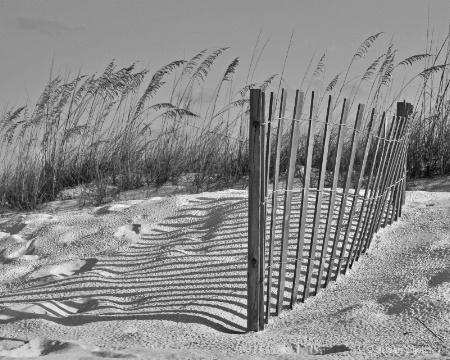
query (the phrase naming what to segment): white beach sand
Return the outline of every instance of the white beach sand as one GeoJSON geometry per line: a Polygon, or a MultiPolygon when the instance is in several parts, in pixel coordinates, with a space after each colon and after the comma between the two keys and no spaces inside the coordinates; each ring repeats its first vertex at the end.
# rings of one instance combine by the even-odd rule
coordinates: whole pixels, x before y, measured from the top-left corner
{"type": "Polygon", "coordinates": [[[344,276],[314,297],[273,319],[262,333],[246,333],[246,280],[247,190],[228,190],[194,195],[159,196],[112,203],[80,210],[72,207],[73,200],[54,202],[41,212],[3,215],[0,219],[0,358],[88,359],[107,358],[168,359],[278,359],[339,358],[446,358],[450,351],[450,192],[408,191],[402,219],[377,234],[368,253],[344,276]],[[438,340],[424,325],[443,340],[438,340]]]}

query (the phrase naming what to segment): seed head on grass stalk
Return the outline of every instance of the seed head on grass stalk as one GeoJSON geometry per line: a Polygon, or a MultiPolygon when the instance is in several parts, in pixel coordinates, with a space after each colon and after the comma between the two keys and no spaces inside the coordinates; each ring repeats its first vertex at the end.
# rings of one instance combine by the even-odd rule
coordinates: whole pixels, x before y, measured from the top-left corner
{"type": "Polygon", "coordinates": [[[338,106],[340,97],[342,93],[343,89],[346,84],[346,82],[348,75],[353,63],[356,59],[359,59],[364,58],[375,41],[383,32],[379,32],[379,33],[372,35],[365,39],[361,45],[359,47],[353,56],[348,67],[342,83],[342,85],[337,95],[334,107],[338,106]]]}

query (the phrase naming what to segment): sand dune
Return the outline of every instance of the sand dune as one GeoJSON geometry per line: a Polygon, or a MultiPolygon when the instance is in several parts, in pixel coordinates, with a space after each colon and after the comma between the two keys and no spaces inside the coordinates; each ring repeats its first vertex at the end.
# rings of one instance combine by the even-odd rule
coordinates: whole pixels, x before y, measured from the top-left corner
{"type": "Polygon", "coordinates": [[[363,257],[348,274],[316,296],[271,320],[264,332],[246,334],[246,273],[247,191],[230,190],[221,192],[158,197],[119,202],[100,207],[69,209],[59,202],[64,211],[29,214],[0,219],[0,243],[4,260],[0,285],[0,356],[11,358],[44,356],[49,359],[114,358],[188,359],[315,358],[320,355],[359,358],[388,357],[402,355],[412,358],[428,358],[444,354],[450,342],[450,193],[409,192],[402,220],[378,233],[368,256],[363,257]],[[434,331],[444,343],[432,336],[422,323],[434,331]]]}

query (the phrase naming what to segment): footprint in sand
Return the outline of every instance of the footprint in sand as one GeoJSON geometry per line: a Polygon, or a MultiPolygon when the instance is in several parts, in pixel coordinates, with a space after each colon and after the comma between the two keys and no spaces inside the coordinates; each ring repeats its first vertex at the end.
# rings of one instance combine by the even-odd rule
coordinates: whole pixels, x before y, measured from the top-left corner
{"type": "Polygon", "coordinates": [[[83,273],[91,270],[93,266],[99,261],[95,258],[90,258],[82,260],[79,259],[74,261],[68,262],[58,265],[52,267],[49,272],[53,275],[59,278],[63,278],[83,273]]]}
{"type": "Polygon", "coordinates": [[[26,260],[37,260],[38,257],[36,255],[32,255],[34,251],[34,240],[27,241],[23,239],[18,235],[12,235],[10,236],[5,236],[0,238],[0,263],[8,263],[16,259],[20,258],[26,260]]]}
{"type": "Polygon", "coordinates": [[[448,268],[438,272],[429,278],[428,285],[430,287],[436,287],[441,285],[445,285],[445,284],[450,282],[450,268],[448,268]]]}
{"type": "Polygon", "coordinates": [[[96,358],[137,358],[137,355],[105,350],[101,351],[98,347],[85,345],[75,341],[63,341],[40,338],[34,338],[29,341],[25,340],[12,339],[4,339],[0,338],[0,357],[19,358],[31,358],[45,356],[53,356],[52,358],[91,359],[93,355],[96,358]]]}
{"type": "Polygon", "coordinates": [[[122,246],[128,247],[129,246],[136,244],[137,242],[140,238],[140,233],[142,228],[141,224],[135,223],[130,225],[125,225],[117,228],[115,234],[114,232],[114,237],[121,239],[122,239],[122,246]]]}

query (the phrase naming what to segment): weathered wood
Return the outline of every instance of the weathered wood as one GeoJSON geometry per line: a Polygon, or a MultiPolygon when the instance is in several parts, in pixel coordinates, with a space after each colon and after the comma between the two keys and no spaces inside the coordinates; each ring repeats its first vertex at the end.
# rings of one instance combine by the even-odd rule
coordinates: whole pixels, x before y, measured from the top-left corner
{"type": "Polygon", "coordinates": [[[385,208],[385,201],[389,185],[390,185],[392,170],[392,165],[396,158],[395,154],[397,153],[398,146],[398,140],[401,136],[403,123],[396,117],[396,124],[397,124],[393,139],[388,149],[387,158],[387,163],[382,175],[381,188],[377,203],[374,220],[372,221],[368,238],[370,239],[367,245],[369,247],[373,238],[373,236],[378,230],[380,221],[385,208]]]}
{"type": "MultiPolygon", "coordinates": [[[[325,249],[323,249],[322,254],[326,254],[331,233],[331,223],[332,225],[336,196],[336,192],[339,178],[340,166],[344,141],[344,129],[347,121],[349,110],[349,103],[348,99],[344,99],[342,109],[338,133],[336,154],[335,161],[335,165],[333,173],[333,180],[330,195],[330,200],[328,208],[325,233],[324,238],[324,245],[325,249]]],[[[316,290],[316,294],[320,291],[321,287],[322,275],[324,271],[325,259],[321,257],[318,275],[318,281],[319,285],[316,290]]],[[[329,267],[331,267],[333,262],[332,258],[329,259],[329,267]]],[[[327,281],[325,280],[324,288],[327,286],[327,281]]]]}
{"type": "Polygon", "coordinates": [[[401,168],[403,165],[403,147],[399,143],[400,148],[400,152],[401,152],[398,164],[393,164],[393,168],[394,174],[392,178],[391,184],[389,187],[390,191],[386,194],[387,198],[386,207],[386,212],[382,226],[384,229],[388,224],[391,225],[396,217],[398,218],[398,214],[396,213],[397,209],[398,198],[400,194],[401,180],[400,182],[401,174],[401,168]]]}
{"type": "MultiPolygon", "coordinates": [[[[278,200],[278,189],[281,152],[283,129],[283,125],[284,121],[282,120],[285,114],[287,92],[283,88],[282,90],[280,104],[279,117],[276,140],[276,146],[274,168],[273,183],[272,206],[270,229],[269,250],[268,264],[267,285],[266,317],[266,323],[268,323],[270,316],[272,285],[273,258],[276,223],[278,200]]],[[[276,106],[274,105],[274,110],[276,106]]]]}
{"type": "Polygon", "coordinates": [[[386,217],[389,216],[389,209],[386,202],[390,195],[392,195],[392,186],[394,182],[394,177],[399,166],[401,166],[400,160],[400,156],[402,145],[400,141],[406,128],[406,118],[400,117],[396,119],[398,119],[399,125],[394,144],[393,143],[392,151],[388,160],[388,170],[386,174],[383,186],[382,195],[380,199],[380,209],[372,228],[372,233],[376,233],[380,227],[383,217],[385,209],[386,211],[386,217]]]}
{"type": "Polygon", "coordinates": [[[276,107],[274,103],[274,94],[272,91],[270,94],[268,115],[269,115],[267,123],[266,149],[265,162],[265,179],[266,183],[265,187],[266,193],[265,197],[268,195],[270,171],[271,162],[272,142],[273,136],[272,136],[275,111],[276,107]]]}
{"type": "MultiPolygon", "coordinates": [[[[349,215],[348,222],[344,237],[342,250],[341,255],[338,261],[336,277],[339,276],[339,272],[341,268],[341,264],[345,254],[347,246],[351,246],[350,247],[343,272],[345,274],[348,268],[350,263],[350,259],[356,240],[357,230],[355,232],[352,239],[350,236],[351,229],[353,222],[353,218],[355,214],[357,203],[360,196],[359,194],[361,190],[369,151],[370,149],[372,138],[372,132],[374,121],[375,109],[372,109],[370,121],[368,127],[368,132],[366,140],[365,138],[364,152],[363,159],[354,196],[349,215]]],[[[361,215],[363,211],[363,202],[360,211],[361,215]]],[[[359,225],[359,221],[358,220],[356,230],[359,225]]]]}
{"type": "Polygon", "coordinates": [[[261,175],[261,157],[260,153],[261,149],[261,130],[260,126],[261,120],[261,107],[260,105],[261,89],[250,89],[249,150],[249,202],[248,225],[248,265],[247,288],[247,331],[259,331],[259,296],[259,292],[260,269],[259,265],[260,251],[260,219],[261,175]]]}
{"type": "Polygon", "coordinates": [[[382,199],[385,194],[387,177],[391,169],[392,155],[393,150],[395,147],[396,141],[399,135],[400,124],[395,116],[391,122],[392,132],[387,145],[386,150],[385,159],[380,170],[380,174],[376,197],[374,201],[375,208],[374,209],[373,216],[368,225],[367,230],[367,239],[366,246],[364,250],[365,251],[369,248],[375,232],[376,225],[380,216],[383,212],[382,199]]]}
{"type": "MultiPolygon", "coordinates": [[[[401,183],[402,187],[401,188],[399,206],[399,210],[398,214],[400,218],[402,215],[402,210],[403,206],[405,203],[406,180],[407,176],[407,150],[406,150],[404,162],[403,175],[403,179],[401,183]]],[[[407,134],[405,138],[406,145],[404,146],[407,146],[409,138],[409,134],[407,134]]]]}
{"type": "Polygon", "coordinates": [[[265,261],[266,217],[266,193],[266,146],[267,126],[265,122],[265,93],[262,91],[260,98],[260,120],[261,124],[260,147],[260,161],[261,165],[260,172],[261,189],[260,196],[260,240],[260,259],[259,264],[260,268],[259,275],[259,330],[264,330],[264,287],[265,261]]]}
{"type": "MultiPolygon", "coordinates": [[[[290,146],[289,149],[289,164],[287,172],[286,191],[285,198],[283,219],[282,238],[281,246],[280,267],[278,284],[277,305],[277,312],[278,316],[282,312],[285,284],[286,266],[288,251],[288,245],[290,225],[290,217],[291,209],[292,193],[296,159],[299,141],[299,121],[292,121],[290,146]]],[[[294,111],[293,119],[300,119],[304,104],[304,93],[297,90],[294,111]]]]}
{"type": "MultiPolygon", "coordinates": [[[[406,156],[404,164],[404,179],[402,185],[402,194],[400,212],[400,217],[401,215],[401,211],[402,207],[405,203],[405,197],[407,174],[407,156],[406,156]]],[[[412,104],[408,103],[407,104],[407,111],[406,115],[409,119],[410,116],[413,112],[413,108],[412,104]]],[[[408,135],[406,142],[407,140],[408,142],[409,137],[408,135]]]]}
{"type": "MultiPolygon", "coordinates": [[[[338,244],[340,239],[341,231],[343,224],[346,207],[347,200],[349,193],[356,151],[356,146],[358,142],[360,129],[361,127],[365,104],[359,104],[355,123],[355,127],[353,131],[350,150],[350,157],[347,171],[344,184],[341,204],[336,229],[336,234],[334,240],[332,255],[332,260],[337,256],[338,244]]],[[[333,267],[332,265],[334,261],[332,261],[328,270],[327,275],[327,284],[332,278],[333,267]]],[[[341,269],[337,268],[336,273],[334,280],[336,279],[341,269]]],[[[345,250],[344,246],[341,252],[340,257],[342,257],[345,250]]],[[[343,247],[345,244],[343,242],[343,247]]],[[[339,267],[339,261],[338,264],[339,267]]]]}
{"type": "Polygon", "coordinates": [[[315,97],[315,93],[313,91],[311,95],[310,112],[308,125],[307,144],[307,149],[306,160],[304,169],[303,188],[302,202],[301,209],[297,245],[296,258],[297,260],[294,265],[294,276],[291,296],[290,307],[292,309],[297,300],[299,283],[300,271],[302,264],[304,240],[305,234],[308,205],[311,171],[311,165],[313,152],[314,138],[315,120],[317,109],[315,97]]]}
{"type": "Polygon", "coordinates": [[[363,238],[363,244],[358,253],[356,257],[356,261],[359,260],[360,255],[367,250],[367,245],[371,239],[369,238],[370,228],[371,224],[374,219],[377,208],[377,197],[380,189],[381,179],[381,175],[387,163],[386,159],[387,153],[388,148],[391,143],[390,141],[393,135],[394,131],[394,126],[395,122],[393,120],[390,124],[389,129],[382,139],[381,138],[383,144],[382,148],[380,161],[378,165],[374,182],[373,191],[370,195],[371,199],[369,201],[368,209],[366,217],[365,217],[361,235],[363,238]]]}
{"type": "MultiPolygon", "coordinates": [[[[403,167],[401,175],[402,181],[400,182],[396,202],[396,210],[395,221],[397,221],[399,216],[400,218],[402,214],[402,207],[404,203],[404,198],[406,189],[407,159],[407,150],[405,149],[404,159],[402,159],[403,167]]],[[[397,115],[402,116],[408,119],[405,121],[409,121],[409,116],[412,112],[412,105],[409,103],[397,103],[397,115]],[[404,104],[404,109],[400,107],[399,109],[399,104],[404,104]]],[[[405,134],[405,148],[406,148],[408,140],[405,134]]]]}
{"type": "MultiPolygon", "coordinates": [[[[387,221],[389,216],[394,215],[390,213],[390,207],[387,199],[392,200],[393,193],[394,189],[393,188],[396,181],[396,177],[399,169],[402,165],[401,157],[402,155],[403,144],[402,140],[404,132],[406,129],[406,118],[400,117],[398,120],[400,129],[397,137],[397,141],[395,142],[391,156],[390,170],[386,176],[386,183],[382,198],[381,197],[382,210],[379,215],[374,232],[378,231],[382,224],[383,215],[385,215],[385,220],[387,221]]],[[[383,227],[386,225],[383,223],[383,227]]]]}
{"type": "Polygon", "coordinates": [[[403,191],[402,187],[403,181],[403,176],[404,162],[406,158],[406,153],[407,151],[405,142],[403,142],[401,149],[401,154],[400,161],[395,178],[396,185],[395,196],[393,196],[392,202],[391,207],[392,205],[392,215],[390,218],[390,225],[392,225],[394,220],[397,221],[400,215],[401,209],[401,195],[403,191]]]}
{"type": "MultiPolygon", "coordinates": [[[[313,229],[311,237],[311,244],[308,258],[307,271],[305,277],[305,285],[302,296],[302,301],[308,298],[310,294],[311,283],[316,253],[321,211],[323,196],[323,192],[326,175],[326,169],[328,158],[329,147],[331,132],[331,128],[333,105],[333,97],[329,96],[327,109],[327,113],[324,127],[324,131],[322,147],[321,164],[319,171],[319,177],[317,185],[317,191],[313,223],[313,229]]],[[[307,206],[307,202],[305,207],[302,206],[302,223],[305,224],[306,220],[307,206]]],[[[314,133],[309,130],[308,143],[308,152],[310,148],[310,144],[314,141],[314,133]]],[[[300,273],[300,266],[295,272],[294,283],[298,287],[298,280],[300,273]]],[[[308,167],[309,165],[308,172],[310,172],[311,160],[312,154],[307,159],[308,167]]],[[[305,225],[303,229],[301,246],[303,247],[303,240],[305,233],[305,225]]],[[[319,277],[315,287],[317,292],[317,286],[320,282],[319,277]]],[[[293,295],[297,293],[296,287],[294,287],[293,295]]],[[[296,256],[301,256],[301,253],[296,256]]],[[[312,144],[311,146],[311,153],[312,151],[312,144]]]]}
{"type": "Polygon", "coordinates": [[[383,113],[379,126],[377,134],[375,138],[376,143],[376,147],[374,157],[372,162],[368,180],[365,190],[363,198],[363,202],[361,206],[361,211],[358,220],[356,228],[355,238],[357,239],[357,242],[353,256],[351,255],[349,268],[351,268],[360,249],[364,242],[363,224],[364,224],[363,220],[368,216],[370,216],[368,207],[369,203],[368,197],[370,193],[373,193],[374,185],[373,179],[375,167],[377,161],[377,157],[380,149],[380,138],[384,132],[385,124],[385,113],[383,113]],[[365,210],[365,212],[362,211],[365,210]]]}
{"type": "MultiPolygon", "coordinates": [[[[388,222],[392,224],[394,219],[398,220],[397,204],[397,200],[400,194],[401,184],[397,182],[400,178],[400,174],[398,174],[398,179],[396,173],[391,183],[395,184],[391,190],[389,196],[389,198],[387,202],[387,206],[386,215],[383,223],[383,227],[387,226],[388,222]]],[[[405,121],[407,116],[406,111],[406,102],[397,102],[397,117],[404,117],[405,121]]]]}

